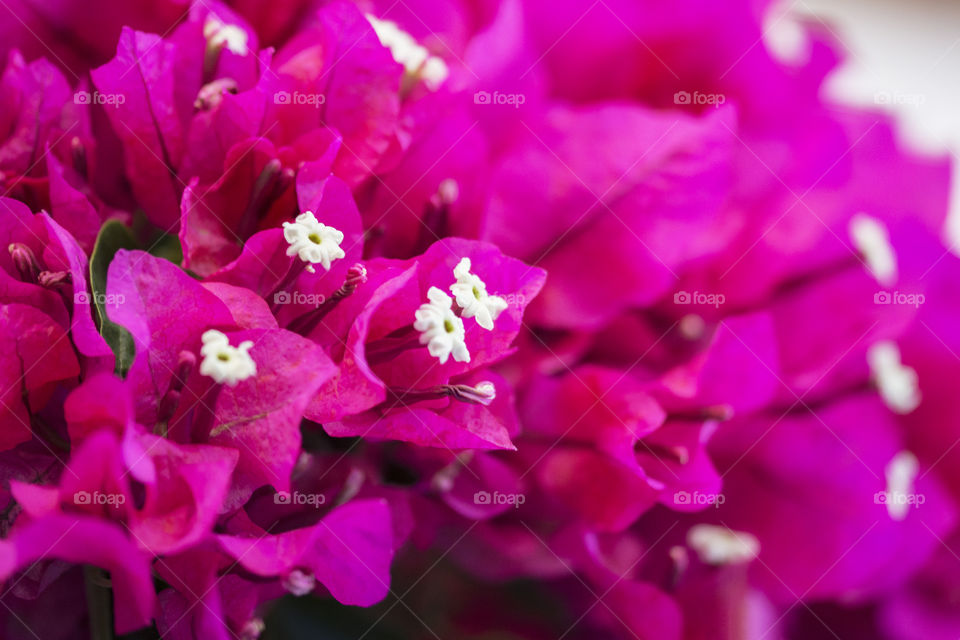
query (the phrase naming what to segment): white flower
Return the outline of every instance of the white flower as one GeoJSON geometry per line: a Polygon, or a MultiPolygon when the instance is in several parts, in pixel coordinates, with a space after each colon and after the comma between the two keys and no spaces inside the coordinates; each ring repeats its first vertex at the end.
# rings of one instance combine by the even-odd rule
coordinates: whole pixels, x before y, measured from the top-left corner
{"type": "MultiPolygon", "coordinates": [[[[336,228],[324,225],[317,220],[313,212],[307,211],[298,215],[293,223],[283,222],[284,239],[290,244],[286,252],[288,256],[299,255],[300,259],[311,264],[321,264],[325,270],[330,270],[332,260],[344,258],[345,254],[340,245],[344,238],[344,234],[336,228]]],[[[308,266],[308,271],[313,271],[312,266],[308,266]]]]}
{"type": "Polygon", "coordinates": [[[450,287],[458,305],[462,308],[462,317],[474,317],[478,325],[487,330],[492,330],[494,326],[494,321],[508,305],[504,299],[498,296],[487,294],[485,283],[477,276],[470,273],[471,263],[469,258],[463,257],[453,271],[458,281],[450,287]]]}
{"type": "Polygon", "coordinates": [[[887,229],[881,222],[863,213],[857,213],[851,220],[849,226],[850,235],[855,246],[862,255],[870,271],[879,283],[885,285],[891,285],[896,282],[898,270],[896,256],[890,241],[887,229]]]}
{"type": "Polygon", "coordinates": [[[419,339],[420,344],[427,345],[430,355],[438,358],[441,363],[446,363],[451,353],[457,362],[470,362],[470,355],[465,342],[465,330],[462,320],[453,313],[452,306],[452,299],[437,287],[431,287],[426,295],[431,302],[422,304],[415,313],[414,329],[421,332],[419,339]]]}
{"type": "Polygon", "coordinates": [[[430,90],[435,90],[448,78],[449,70],[443,59],[431,55],[427,49],[419,44],[410,34],[400,28],[396,23],[386,20],[381,20],[367,13],[366,16],[382,45],[389,49],[394,60],[404,66],[404,71],[407,76],[422,79],[430,90]]]}
{"type": "Polygon", "coordinates": [[[295,596],[303,596],[309,594],[315,589],[316,579],[312,572],[305,572],[299,569],[292,569],[285,577],[282,581],[282,586],[289,592],[295,596]]]}
{"type": "Polygon", "coordinates": [[[231,346],[227,337],[224,333],[212,329],[205,332],[201,337],[202,341],[201,354],[203,358],[200,368],[200,373],[212,378],[218,383],[234,386],[239,382],[255,375],[257,371],[256,364],[248,352],[253,346],[253,341],[244,341],[237,347],[231,346]]]}
{"type": "Polygon", "coordinates": [[[449,70],[443,59],[435,56],[429,56],[420,71],[420,76],[428,88],[433,92],[440,87],[449,75],[449,70]]]}
{"type": "Polygon", "coordinates": [[[217,16],[210,14],[204,24],[203,33],[209,47],[218,48],[224,46],[229,50],[238,55],[246,55],[248,51],[248,35],[243,29],[236,25],[223,23],[217,16]]]}
{"type": "Polygon", "coordinates": [[[885,468],[886,490],[885,503],[891,519],[899,521],[905,518],[912,503],[914,482],[919,470],[919,464],[917,459],[910,451],[899,451],[891,460],[885,468]]]}
{"type": "Polygon", "coordinates": [[[751,561],[759,552],[760,548],[758,539],[750,533],[734,531],[725,527],[703,524],[696,524],[687,532],[687,544],[694,549],[702,561],[708,564],[717,565],[731,564],[751,561]]]}
{"type": "Polygon", "coordinates": [[[899,414],[907,414],[914,410],[919,404],[921,399],[918,384],[918,377],[915,370],[902,364],[900,350],[893,341],[880,341],[870,346],[867,353],[868,364],[882,399],[891,410],[899,414]]]}

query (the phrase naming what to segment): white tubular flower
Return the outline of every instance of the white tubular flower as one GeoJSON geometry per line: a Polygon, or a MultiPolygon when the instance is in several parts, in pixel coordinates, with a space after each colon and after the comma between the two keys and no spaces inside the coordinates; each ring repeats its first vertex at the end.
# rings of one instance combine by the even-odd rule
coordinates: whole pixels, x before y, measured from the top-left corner
{"type": "Polygon", "coordinates": [[[911,504],[916,499],[913,495],[914,482],[919,471],[919,464],[917,459],[911,452],[903,450],[897,453],[891,460],[885,468],[886,490],[886,497],[885,504],[891,519],[898,521],[905,519],[911,504]]]}
{"type": "Polygon", "coordinates": [[[443,59],[435,56],[429,56],[420,71],[420,76],[429,90],[435,91],[442,85],[449,75],[449,70],[443,59]]]}
{"type": "Polygon", "coordinates": [[[224,333],[216,330],[208,330],[202,336],[201,354],[203,358],[200,368],[200,373],[212,378],[218,383],[233,387],[239,382],[255,375],[257,371],[256,364],[248,352],[253,346],[253,341],[245,341],[236,347],[231,346],[227,337],[224,333]]]}
{"type": "Polygon", "coordinates": [[[307,271],[313,272],[312,264],[321,264],[325,270],[329,271],[333,260],[345,258],[345,253],[340,246],[344,238],[344,234],[336,228],[324,225],[318,221],[313,212],[307,211],[298,215],[293,223],[283,222],[283,228],[284,238],[289,244],[286,254],[290,256],[298,255],[301,260],[308,263],[307,271]]]}
{"type": "Polygon", "coordinates": [[[713,565],[723,565],[747,562],[756,557],[760,549],[759,541],[751,533],[734,531],[725,527],[703,524],[696,524],[687,532],[687,544],[694,549],[703,562],[713,565]]]}
{"type": "Polygon", "coordinates": [[[410,34],[400,28],[396,23],[386,20],[381,20],[367,13],[366,16],[382,45],[389,49],[394,60],[404,66],[404,72],[407,76],[417,79],[421,79],[431,91],[435,91],[447,78],[449,74],[449,70],[443,59],[431,55],[427,49],[419,44],[410,34]]]}
{"type": "Polygon", "coordinates": [[[204,24],[203,33],[209,47],[218,48],[224,46],[233,53],[239,55],[245,55],[249,52],[248,43],[248,35],[243,29],[235,25],[223,23],[217,16],[210,14],[204,24]]]}
{"type": "Polygon", "coordinates": [[[906,414],[911,412],[919,405],[921,398],[918,386],[918,377],[915,370],[902,364],[900,350],[893,341],[880,341],[870,346],[867,353],[868,364],[879,392],[885,404],[893,411],[899,414],[906,414]]]}
{"type": "Polygon", "coordinates": [[[862,255],[870,271],[879,283],[886,286],[896,283],[898,271],[896,256],[890,241],[888,231],[882,223],[874,218],[862,213],[857,213],[850,221],[849,230],[853,243],[862,255]]]}
{"type": "Polygon", "coordinates": [[[470,273],[471,263],[469,258],[463,257],[454,269],[454,274],[458,281],[450,287],[458,305],[462,308],[462,317],[474,317],[478,325],[487,330],[492,330],[494,326],[494,321],[508,306],[507,302],[501,297],[487,294],[485,283],[477,276],[470,273]]]}
{"type": "Polygon", "coordinates": [[[419,340],[420,344],[427,345],[430,355],[438,358],[443,365],[452,353],[455,362],[470,362],[470,356],[465,340],[465,331],[462,320],[453,313],[452,306],[452,299],[437,287],[431,287],[427,295],[430,302],[422,304],[415,313],[414,328],[421,333],[419,340]]]}

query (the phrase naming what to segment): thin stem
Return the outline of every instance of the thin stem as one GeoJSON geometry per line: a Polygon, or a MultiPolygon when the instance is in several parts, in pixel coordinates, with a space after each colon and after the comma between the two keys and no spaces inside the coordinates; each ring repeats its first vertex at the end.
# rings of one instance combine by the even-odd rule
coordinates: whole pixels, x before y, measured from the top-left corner
{"type": "Polygon", "coordinates": [[[112,595],[110,588],[105,586],[106,577],[104,571],[98,567],[85,564],[84,569],[85,589],[89,612],[91,636],[92,640],[114,640],[113,626],[112,595]]]}
{"type": "Polygon", "coordinates": [[[266,299],[272,313],[276,314],[278,305],[276,298],[277,294],[293,285],[306,268],[306,263],[294,256],[289,268],[284,276],[268,295],[266,299]]]}

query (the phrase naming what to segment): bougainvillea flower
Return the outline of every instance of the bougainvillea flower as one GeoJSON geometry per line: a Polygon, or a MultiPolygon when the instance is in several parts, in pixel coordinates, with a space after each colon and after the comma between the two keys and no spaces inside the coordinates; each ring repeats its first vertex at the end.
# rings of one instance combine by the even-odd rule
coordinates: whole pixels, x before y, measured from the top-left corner
{"type": "Polygon", "coordinates": [[[300,112],[311,109],[318,114],[319,121],[336,129],[343,136],[343,145],[334,166],[334,172],[352,186],[371,174],[391,141],[396,126],[399,107],[398,92],[402,67],[395,62],[386,48],[381,45],[371,25],[359,10],[351,3],[339,1],[329,4],[316,14],[310,26],[299,33],[278,50],[275,63],[278,75],[293,79],[292,89],[308,96],[322,96],[322,103],[319,107],[309,101],[297,106],[300,112]]]}
{"type": "Polygon", "coordinates": [[[255,615],[255,609],[262,600],[277,597],[281,590],[233,574],[217,575],[230,559],[207,545],[165,559],[156,569],[172,586],[159,593],[160,613],[157,620],[157,629],[166,637],[186,640],[198,636],[223,640],[231,638],[256,637],[263,629],[263,620],[255,615]]]}
{"type": "Polygon", "coordinates": [[[342,603],[367,606],[381,600],[389,590],[389,565],[394,552],[389,510],[383,500],[358,500],[335,508],[314,526],[272,535],[249,523],[235,533],[217,536],[218,542],[227,554],[248,570],[256,574],[269,576],[284,575],[299,569],[307,570],[342,603]]]}
{"type": "MultiPolygon", "coordinates": [[[[138,353],[128,374],[137,395],[137,419],[147,425],[165,418],[177,440],[200,441],[238,449],[237,483],[247,493],[264,483],[286,491],[299,447],[299,416],[316,391],[335,371],[324,351],[294,333],[269,326],[236,331],[240,324],[222,299],[169,262],[138,252],[119,252],[111,264],[107,292],[123,300],[111,314],[111,319],[130,329],[138,353]],[[203,358],[218,358],[218,353],[202,351],[201,336],[215,327],[226,331],[225,338],[235,347],[249,341],[249,356],[255,364],[253,375],[234,386],[221,385],[204,373],[203,358]],[[157,415],[172,388],[179,400],[168,416],[157,415]],[[197,367],[188,366],[187,379],[180,379],[184,350],[193,354],[197,367]],[[178,306],[161,309],[150,302],[169,296],[180,301],[178,306]]],[[[253,295],[245,304],[264,304],[261,299],[253,295]]],[[[236,312],[241,319],[248,317],[242,309],[236,312]]]]}
{"type": "Polygon", "coordinates": [[[0,107],[0,117],[5,133],[0,150],[0,164],[9,188],[14,187],[15,177],[28,178],[33,174],[43,172],[35,170],[42,162],[46,142],[52,131],[59,126],[61,112],[71,96],[69,85],[63,75],[46,60],[40,59],[28,64],[20,54],[10,51],[0,83],[4,90],[4,99],[0,107]]]}
{"type": "Polygon", "coordinates": [[[505,159],[494,178],[484,237],[511,254],[540,263],[551,274],[550,285],[534,306],[536,324],[564,327],[597,326],[628,305],[649,302],[666,292],[680,263],[703,255],[722,245],[723,234],[713,213],[724,202],[730,182],[728,163],[732,143],[730,114],[722,111],[697,119],[663,115],[638,108],[612,105],[590,109],[552,111],[505,159]],[[578,260],[588,246],[606,246],[602,260],[578,260]],[[648,141],[640,146],[625,143],[625,127],[648,141]],[[517,167],[534,167],[539,176],[533,180],[516,175],[517,167]],[[599,164],[589,150],[599,143],[605,154],[599,164]],[[669,239],[676,232],[690,235],[682,246],[669,239]],[[566,185],[563,189],[546,186],[558,183],[566,185]],[[541,218],[533,212],[549,212],[541,218]]]}
{"type": "Polygon", "coordinates": [[[72,235],[44,212],[34,216],[19,202],[8,199],[0,199],[0,223],[4,228],[3,236],[7,244],[8,253],[4,260],[5,267],[0,277],[3,281],[4,298],[12,302],[23,302],[37,307],[72,330],[72,336],[78,350],[85,355],[93,357],[107,355],[111,352],[98,333],[91,311],[93,302],[87,280],[87,256],[72,235]]]}
{"type": "Polygon", "coordinates": [[[43,558],[56,558],[75,563],[88,563],[108,570],[114,583],[117,601],[115,626],[118,633],[131,632],[149,624],[154,614],[156,599],[150,574],[149,557],[137,548],[133,541],[120,526],[89,516],[65,514],[50,514],[19,524],[12,536],[0,543],[0,576],[5,582],[16,572],[43,558]]]}
{"type": "Polygon", "coordinates": [[[536,463],[536,476],[546,491],[553,493],[593,527],[599,530],[622,530],[658,501],[678,510],[696,509],[704,507],[688,499],[691,494],[716,495],[721,483],[705,452],[705,445],[716,426],[708,413],[670,416],[654,399],[651,388],[632,379],[628,372],[586,366],[561,377],[543,380],[531,385],[521,407],[530,434],[556,444],[545,449],[536,463]],[[586,488],[586,477],[592,477],[591,484],[606,486],[602,499],[586,488]],[[620,485],[630,486],[629,492],[615,490],[620,485]]]}
{"type": "Polygon", "coordinates": [[[178,46],[157,36],[124,28],[119,41],[116,58],[91,72],[94,84],[99,92],[114,99],[115,106],[107,111],[114,131],[123,144],[126,172],[136,197],[146,203],[147,216],[167,229],[175,223],[182,186],[177,182],[175,171],[183,153],[185,117],[179,112],[176,93],[178,73],[177,63],[183,56],[178,46]]]}
{"type": "Polygon", "coordinates": [[[356,205],[346,185],[339,179],[321,171],[319,166],[314,166],[320,175],[298,174],[296,189],[300,210],[311,212],[317,221],[342,233],[343,237],[338,244],[344,257],[331,260],[330,268],[316,273],[305,272],[300,274],[291,283],[283,280],[300,259],[289,254],[291,246],[279,224],[251,236],[234,260],[212,275],[210,279],[245,287],[258,293],[277,309],[277,315],[282,320],[296,317],[316,307],[316,301],[331,297],[343,284],[349,268],[361,259],[363,251],[363,231],[356,205]]]}
{"type": "Polygon", "coordinates": [[[2,423],[0,427],[0,449],[10,448],[31,438],[35,412],[42,410],[60,385],[71,386],[75,384],[80,368],[66,332],[49,317],[37,309],[21,304],[0,305],[0,339],[3,343],[2,370],[0,381],[3,389],[2,402],[2,423]]]}
{"type": "MultiPolygon", "coordinates": [[[[396,438],[457,448],[492,445],[499,447],[510,446],[505,428],[484,406],[466,408],[442,399],[448,392],[434,393],[433,399],[418,392],[448,386],[453,379],[505,357],[521,327],[523,310],[536,295],[543,283],[543,271],[504,256],[491,245],[449,238],[434,244],[423,256],[404,262],[368,261],[368,281],[320,322],[310,335],[334,344],[335,353],[343,353],[339,380],[335,378],[330,389],[343,388],[346,376],[363,378],[363,383],[355,389],[369,399],[365,405],[356,405],[355,414],[370,408],[374,411],[337,425],[328,422],[339,414],[324,406],[350,406],[349,402],[331,400],[344,392],[316,400],[307,415],[325,424],[336,435],[358,435],[375,426],[377,438],[396,438]],[[470,358],[436,358],[424,345],[416,324],[432,287],[448,298],[439,287],[448,288],[458,282],[454,270],[464,256],[470,258],[473,271],[483,277],[487,291],[509,302],[507,308],[498,316],[494,330],[486,330],[472,319],[455,317],[449,324],[465,326],[464,335],[457,339],[470,358]],[[449,408],[449,416],[443,419],[444,412],[432,413],[428,404],[417,406],[417,402],[442,400],[438,408],[449,408]],[[350,327],[343,322],[344,315],[357,318],[350,327]],[[358,307],[360,299],[365,294],[369,297],[365,307],[358,307]],[[358,317],[356,309],[364,309],[358,317]]],[[[438,330],[446,331],[443,321],[438,330]]]]}
{"type": "Polygon", "coordinates": [[[937,538],[951,527],[956,517],[937,479],[907,465],[903,480],[896,475],[906,460],[892,416],[876,397],[860,395],[795,415],[763,414],[723,424],[710,446],[724,475],[724,495],[750,495],[742,500],[731,499],[716,510],[717,517],[729,527],[755,535],[759,541],[761,563],[753,568],[756,580],[774,597],[787,599],[804,592],[821,597],[864,598],[882,588],[902,582],[912,569],[923,564],[939,543],[937,538]],[[819,473],[825,460],[829,460],[830,474],[819,473]],[[753,443],[746,455],[737,443],[753,443]],[[744,494],[745,482],[753,487],[744,494]]]}

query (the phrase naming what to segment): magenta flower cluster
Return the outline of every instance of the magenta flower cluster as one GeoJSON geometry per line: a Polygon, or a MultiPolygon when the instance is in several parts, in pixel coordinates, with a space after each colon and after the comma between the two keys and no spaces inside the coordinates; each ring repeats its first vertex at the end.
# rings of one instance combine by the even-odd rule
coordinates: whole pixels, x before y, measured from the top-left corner
{"type": "Polygon", "coordinates": [[[57,1],[12,0],[0,9],[0,343],[0,637],[53,639],[115,636],[252,640],[267,635],[278,602],[295,597],[374,608],[363,638],[396,624],[408,638],[540,638],[670,640],[943,639],[960,637],[960,404],[954,404],[960,371],[960,261],[943,240],[950,164],[906,151],[887,115],[826,103],[821,87],[840,57],[830,29],[806,25],[803,50],[790,60],[772,55],[764,41],[766,1],[479,0],[57,1]],[[412,591],[429,610],[407,604],[412,591]]]}

